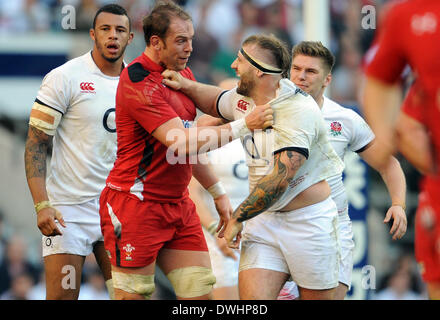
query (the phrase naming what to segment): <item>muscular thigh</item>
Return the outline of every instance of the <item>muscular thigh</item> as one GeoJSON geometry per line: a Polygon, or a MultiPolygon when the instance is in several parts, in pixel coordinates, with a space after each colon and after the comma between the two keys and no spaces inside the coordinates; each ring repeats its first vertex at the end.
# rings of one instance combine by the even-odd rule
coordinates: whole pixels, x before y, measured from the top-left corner
{"type": "Polygon", "coordinates": [[[51,300],[58,300],[63,299],[70,300],[78,298],[81,281],[81,277],[82,269],[85,257],[83,256],[68,254],[55,254],[44,257],[45,274],[46,282],[46,299],[51,300]]]}
{"type": "Polygon", "coordinates": [[[282,272],[265,269],[256,268],[252,269],[247,269],[239,272],[239,291],[240,299],[247,300],[275,300],[277,297],[284,284],[289,279],[289,274],[282,272]]]}

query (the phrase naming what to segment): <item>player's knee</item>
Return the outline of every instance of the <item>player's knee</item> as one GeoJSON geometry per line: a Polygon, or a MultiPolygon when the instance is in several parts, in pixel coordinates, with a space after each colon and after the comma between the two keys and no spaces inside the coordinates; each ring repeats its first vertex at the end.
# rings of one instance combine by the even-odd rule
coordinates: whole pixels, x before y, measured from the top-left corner
{"type": "Polygon", "coordinates": [[[216,279],[212,272],[211,268],[202,267],[198,266],[193,266],[189,267],[186,267],[173,270],[167,274],[167,276],[171,283],[174,289],[177,296],[183,298],[193,298],[203,296],[210,293],[216,281],[216,279]]]}
{"type": "Polygon", "coordinates": [[[115,300],[115,296],[113,284],[113,280],[112,279],[108,279],[110,280],[105,281],[105,285],[106,285],[109,296],[109,297],[111,300],[115,300]]]}
{"type": "Polygon", "coordinates": [[[143,296],[144,299],[150,299],[155,289],[154,279],[154,275],[150,275],[132,274],[112,271],[112,275],[113,287],[115,290],[115,297],[118,299],[133,299],[134,295],[143,296]]]}

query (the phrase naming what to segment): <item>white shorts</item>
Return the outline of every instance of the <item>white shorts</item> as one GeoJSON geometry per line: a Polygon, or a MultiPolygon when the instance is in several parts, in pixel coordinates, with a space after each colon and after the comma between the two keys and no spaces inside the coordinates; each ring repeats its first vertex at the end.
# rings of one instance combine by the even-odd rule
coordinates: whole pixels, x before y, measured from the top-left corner
{"type": "Polygon", "coordinates": [[[212,271],[216,278],[216,282],[214,288],[230,287],[238,285],[239,254],[240,253],[236,252],[237,260],[235,260],[229,257],[226,257],[218,247],[215,238],[210,234],[207,231],[203,230],[204,232],[211,260],[212,271]]]}
{"type": "Polygon", "coordinates": [[[335,288],[338,284],[340,252],[337,233],[338,217],[336,205],[330,197],[322,202],[289,212],[266,212],[246,221],[243,234],[240,267],[240,271],[256,268],[262,268],[290,274],[294,282],[303,288],[318,290],[335,288]]]}
{"type": "Polygon", "coordinates": [[[57,226],[63,234],[60,236],[49,236],[51,237],[42,236],[42,253],[43,257],[55,254],[73,254],[83,256],[87,256],[93,252],[93,246],[99,241],[103,241],[103,238],[100,225],[99,204],[98,198],[85,203],[74,205],[54,205],[54,207],[62,213],[66,224],[66,228],[62,227],[57,221],[57,226]]]}
{"type": "Polygon", "coordinates": [[[340,242],[341,256],[340,264],[339,269],[339,282],[340,282],[348,286],[350,291],[351,286],[353,265],[353,261],[354,243],[353,238],[352,223],[349,217],[348,210],[344,214],[339,214],[338,221],[339,219],[338,228],[338,238],[340,242]]]}

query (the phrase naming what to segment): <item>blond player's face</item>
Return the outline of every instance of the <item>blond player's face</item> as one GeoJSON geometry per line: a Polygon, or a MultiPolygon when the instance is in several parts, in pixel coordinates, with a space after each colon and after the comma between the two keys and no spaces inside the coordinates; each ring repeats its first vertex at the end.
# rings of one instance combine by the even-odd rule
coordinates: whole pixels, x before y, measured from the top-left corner
{"type": "Polygon", "coordinates": [[[121,58],[124,53],[126,46],[131,42],[133,35],[129,30],[129,21],[126,15],[119,15],[103,12],[97,16],[95,28],[91,30],[91,36],[95,43],[96,48],[103,58],[110,62],[114,62],[121,58]]]}
{"type": "Polygon", "coordinates": [[[160,63],[165,67],[172,70],[179,71],[184,70],[191,54],[193,49],[192,46],[192,42],[194,35],[194,31],[192,23],[190,20],[183,20],[179,18],[173,18],[170,23],[170,25],[167,33],[165,39],[161,40],[161,46],[159,54],[160,63]]]}
{"type": "Polygon", "coordinates": [[[290,73],[290,79],[295,85],[299,87],[303,90],[308,93],[316,100],[323,92],[325,88],[329,83],[328,75],[329,75],[328,71],[324,68],[323,63],[321,59],[317,57],[313,57],[302,55],[296,55],[292,62],[290,73]]]}
{"type": "MultiPolygon", "coordinates": [[[[237,93],[246,96],[250,96],[256,84],[255,68],[245,59],[239,51],[237,57],[231,65],[231,67],[236,73],[239,78],[237,85],[237,93]]],[[[253,53],[251,46],[243,46],[244,49],[251,54],[253,53]]]]}

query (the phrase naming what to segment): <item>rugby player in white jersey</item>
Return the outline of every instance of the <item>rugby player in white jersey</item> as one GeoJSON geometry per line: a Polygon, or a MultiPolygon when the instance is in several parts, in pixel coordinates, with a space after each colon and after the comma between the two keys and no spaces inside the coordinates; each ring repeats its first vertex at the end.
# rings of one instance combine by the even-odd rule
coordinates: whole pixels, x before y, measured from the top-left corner
{"type": "Polygon", "coordinates": [[[31,111],[25,153],[25,167],[28,184],[34,201],[38,227],[43,235],[42,242],[46,282],[46,299],[78,299],[82,268],[86,256],[93,252],[102,271],[111,297],[113,293],[110,264],[104,248],[100,224],[99,207],[99,197],[116,156],[115,109],[115,96],[120,74],[124,67],[123,56],[127,45],[131,42],[133,37],[127,12],[120,5],[107,5],[97,10],[89,36],[94,42],[93,50],[54,69],[45,76],[31,111]],[[48,151],[53,142],[52,157],[46,182],[46,166],[48,151]]]}
{"type": "Polygon", "coordinates": [[[241,139],[246,152],[249,171],[250,194],[236,210],[228,224],[224,235],[230,248],[238,248],[242,239],[239,279],[240,299],[276,299],[285,282],[291,277],[298,284],[300,299],[332,299],[338,283],[339,251],[337,236],[337,208],[330,196],[330,188],[325,179],[341,174],[344,165],[329,143],[325,130],[325,123],[314,99],[286,79],[290,64],[290,57],[284,44],[273,36],[258,35],[249,37],[244,41],[236,59],[231,66],[240,78],[237,88],[229,91],[187,80],[170,71],[164,71],[164,83],[186,93],[199,105],[208,104],[217,104],[218,113],[227,121],[242,119],[258,105],[270,104],[274,112],[273,129],[242,135],[241,139]],[[246,224],[241,236],[244,220],[246,224]]]}
{"type": "MultiPolygon", "coordinates": [[[[375,157],[377,146],[374,142],[375,136],[365,121],[354,111],[344,107],[324,96],[325,89],[330,83],[332,77],[331,73],[335,60],[331,52],[319,42],[303,41],[292,48],[292,62],[290,76],[291,81],[312,96],[318,104],[325,120],[328,137],[339,157],[343,160],[348,151],[355,152],[373,168],[379,172],[389,192],[392,204],[385,216],[384,223],[389,223],[392,217],[394,221],[390,231],[394,240],[402,238],[407,228],[407,221],[405,213],[405,204],[406,184],[404,174],[397,159],[391,157],[386,165],[380,166],[375,157]]],[[[342,180],[342,174],[327,180],[331,188],[331,195],[337,206],[339,215],[339,224],[338,229],[341,248],[341,258],[339,284],[335,298],[340,300],[344,298],[351,285],[353,262],[353,252],[354,246],[351,222],[348,213],[348,204],[346,192],[342,180]]]]}

